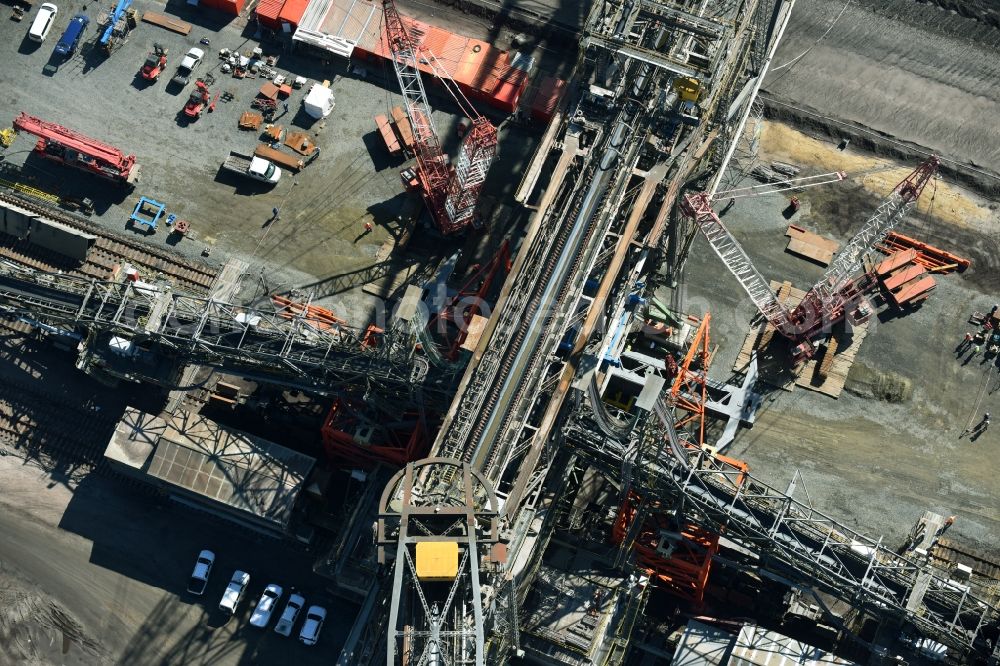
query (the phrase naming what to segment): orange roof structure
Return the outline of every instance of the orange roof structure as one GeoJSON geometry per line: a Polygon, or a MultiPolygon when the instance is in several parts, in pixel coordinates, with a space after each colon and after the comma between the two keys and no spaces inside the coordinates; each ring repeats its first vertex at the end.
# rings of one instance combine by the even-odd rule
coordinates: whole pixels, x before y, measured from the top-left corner
{"type": "Polygon", "coordinates": [[[284,4],[284,0],[260,0],[255,10],[259,22],[266,27],[273,29],[280,29],[280,25],[278,18],[284,4]]]}
{"type": "MultiPolygon", "coordinates": [[[[428,57],[418,64],[422,72],[435,78],[439,69],[447,73],[470,99],[480,100],[508,112],[513,112],[528,82],[527,72],[512,65],[510,53],[480,40],[472,39],[414,19],[402,17],[410,36],[428,57]]],[[[367,0],[312,0],[302,17],[294,38],[347,57],[390,59],[392,54],[383,36],[380,7],[367,0]]]]}
{"type": "Polygon", "coordinates": [[[309,0],[286,0],[278,15],[278,20],[283,23],[287,23],[294,27],[297,27],[309,3],[309,0]]]}

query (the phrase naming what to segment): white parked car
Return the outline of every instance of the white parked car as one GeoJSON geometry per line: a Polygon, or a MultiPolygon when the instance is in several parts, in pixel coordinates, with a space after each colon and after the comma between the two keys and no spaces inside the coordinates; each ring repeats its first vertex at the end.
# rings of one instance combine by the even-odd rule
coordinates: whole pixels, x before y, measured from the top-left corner
{"type": "Polygon", "coordinates": [[[223,595],[219,605],[220,610],[230,615],[235,614],[236,609],[249,583],[250,577],[248,573],[238,570],[234,573],[223,595]]]}
{"type": "Polygon", "coordinates": [[[215,560],[215,554],[209,550],[202,550],[197,559],[187,587],[189,592],[196,595],[203,595],[215,560]]]}
{"type": "Polygon", "coordinates": [[[314,605],[309,607],[307,612],[305,621],[300,631],[299,638],[305,645],[311,646],[316,644],[326,616],[326,610],[322,607],[314,605]]]}
{"type": "Polygon", "coordinates": [[[283,592],[282,588],[275,584],[269,584],[261,596],[251,616],[250,623],[253,626],[263,628],[267,625],[274,611],[283,592]]]}
{"type": "Polygon", "coordinates": [[[58,13],[58,9],[56,5],[51,3],[43,3],[40,7],[29,29],[28,35],[31,40],[38,42],[43,42],[49,33],[56,17],[58,13]]]}
{"type": "Polygon", "coordinates": [[[183,86],[189,82],[193,72],[201,63],[204,57],[204,51],[198,48],[191,48],[183,58],[174,77],[172,78],[171,82],[178,85],[183,86]]]}
{"type": "Polygon", "coordinates": [[[304,597],[296,593],[292,593],[289,598],[275,626],[275,632],[283,636],[289,636],[301,610],[302,610],[305,601],[304,597]]]}

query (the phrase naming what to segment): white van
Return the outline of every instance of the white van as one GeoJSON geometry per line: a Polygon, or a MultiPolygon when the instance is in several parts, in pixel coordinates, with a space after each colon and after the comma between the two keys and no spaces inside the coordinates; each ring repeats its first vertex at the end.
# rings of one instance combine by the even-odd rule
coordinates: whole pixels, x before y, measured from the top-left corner
{"type": "Polygon", "coordinates": [[[28,33],[29,38],[40,43],[44,41],[50,31],[59,9],[53,3],[45,3],[41,5],[36,16],[33,21],[28,33]]]}

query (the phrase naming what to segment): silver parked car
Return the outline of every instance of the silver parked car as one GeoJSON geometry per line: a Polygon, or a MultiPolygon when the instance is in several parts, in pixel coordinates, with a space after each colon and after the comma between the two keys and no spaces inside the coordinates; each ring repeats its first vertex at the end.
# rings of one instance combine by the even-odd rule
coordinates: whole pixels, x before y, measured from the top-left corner
{"type": "Polygon", "coordinates": [[[293,592],[290,596],[277,622],[274,631],[279,634],[286,637],[290,635],[294,625],[304,605],[305,600],[303,596],[293,592]]]}
{"type": "Polygon", "coordinates": [[[249,583],[250,577],[248,573],[238,570],[234,573],[224,593],[219,605],[219,609],[229,615],[235,614],[236,608],[243,596],[249,583]]]}
{"type": "Polygon", "coordinates": [[[204,51],[198,48],[191,48],[183,58],[179,66],[175,75],[171,80],[172,83],[181,86],[185,86],[190,80],[194,70],[200,65],[204,57],[204,51]]]}
{"type": "Polygon", "coordinates": [[[283,592],[282,588],[275,584],[269,584],[262,594],[251,616],[250,623],[253,626],[263,628],[267,625],[274,611],[283,592]]]}
{"type": "Polygon", "coordinates": [[[202,550],[197,558],[194,569],[189,579],[187,590],[191,593],[197,595],[203,595],[215,560],[215,554],[209,550],[202,550]]]}
{"type": "Polygon", "coordinates": [[[311,646],[317,643],[326,615],[326,609],[317,605],[310,606],[306,614],[306,618],[300,631],[299,638],[305,645],[311,646]]]}

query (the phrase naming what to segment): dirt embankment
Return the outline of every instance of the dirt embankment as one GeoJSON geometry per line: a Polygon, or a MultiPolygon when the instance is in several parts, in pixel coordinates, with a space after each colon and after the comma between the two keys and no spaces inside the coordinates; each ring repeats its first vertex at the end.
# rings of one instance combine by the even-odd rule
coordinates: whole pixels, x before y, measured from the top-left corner
{"type": "Polygon", "coordinates": [[[87,633],[82,624],[67,610],[38,591],[36,587],[12,572],[0,570],[0,664],[85,664],[110,663],[97,641],[87,633]]]}
{"type": "MultiPolygon", "coordinates": [[[[853,149],[881,157],[915,165],[933,152],[930,148],[894,137],[857,123],[849,123],[825,116],[815,109],[805,106],[789,105],[763,95],[761,98],[765,107],[765,117],[770,120],[779,121],[794,127],[810,137],[838,142],[847,139],[853,149]]],[[[1000,197],[1000,175],[987,170],[947,161],[942,163],[939,170],[944,177],[986,197],[1000,197]]]]}
{"type": "Polygon", "coordinates": [[[1000,116],[1000,30],[996,25],[1000,10],[984,0],[963,3],[958,0],[858,0],[845,4],[844,0],[799,0],[763,88],[773,118],[791,122],[815,135],[850,139],[865,150],[910,162],[931,151],[945,158],[943,174],[992,197],[1000,193],[1000,126],[992,120],[1000,116]]]}
{"type": "Polygon", "coordinates": [[[956,13],[960,16],[978,21],[993,27],[1000,28],[1000,7],[986,0],[914,0],[918,3],[932,5],[956,13]]]}

